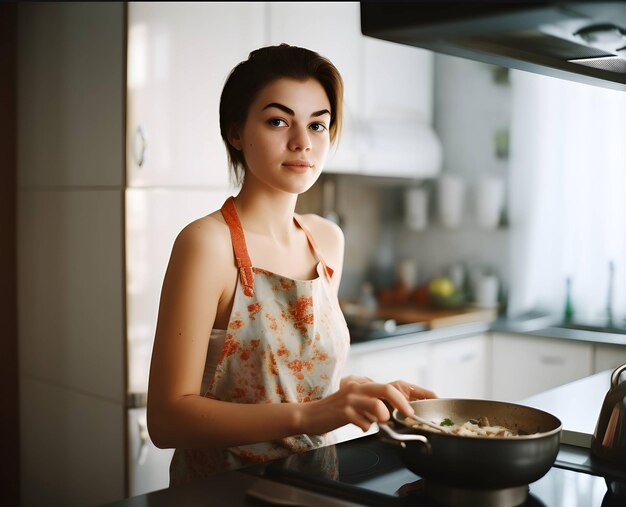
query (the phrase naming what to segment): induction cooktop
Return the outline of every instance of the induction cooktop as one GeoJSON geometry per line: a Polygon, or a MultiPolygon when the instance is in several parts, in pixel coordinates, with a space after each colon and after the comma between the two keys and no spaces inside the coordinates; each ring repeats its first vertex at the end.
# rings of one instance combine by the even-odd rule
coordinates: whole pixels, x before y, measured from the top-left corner
{"type": "MultiPolygon", "coordinates": [[[[424,480],[407,469],[404,465],[400,454],[395,447],[384,442],[375,434],[339,444],[318,449],[242,470],[247,473],[314,492],[329,497],[345,500],[360,505],[376,507],[411,506],[440,507],[444,505],[433,499],[426,489],[424,480]]],[[[614,498],[608,490],[605,476],[600,473],[611,469],[593,468],[586,449],[565,449],[559,455],[554,465],[544,477],[529,485],[525,501],[519,505],[527,507],[609,507],[626,505],[626,500],[614,498]]],[[[617,471],[612,477],[623,476],[626,483],[626,471],[617,471]]]]}

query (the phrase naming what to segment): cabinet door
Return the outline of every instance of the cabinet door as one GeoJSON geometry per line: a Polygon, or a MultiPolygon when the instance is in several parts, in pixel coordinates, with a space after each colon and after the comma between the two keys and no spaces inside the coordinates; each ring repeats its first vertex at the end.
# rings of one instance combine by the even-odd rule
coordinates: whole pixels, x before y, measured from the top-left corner
{"type": "Polygon", "coordinates": [[[368,37],[364,37],[364,80],[366,84],[364,96],[364,116],[370,119],[410,119],[423,124],[433,124],[434,54],[428,50],[368,37]]]}
{"type": "Polygon", "coordinates": [[[351,351],[349,362],[349,366],[352,374],[366,376],[377,382],[385,383],[397,380],[402,380],[419,385],[423,385],[426,378],[426,370],[428,363],[428,344],[418,344],[370,352],[362,353],[351,351]]]}
{"type": "Polygon", "coordinates": [[[595,344],[594,349],[595,354],[594,361],[594,373],[600,372],[609,369],[614,369],[619,366],[626,363],[626,345],[615,345],[595,344]]]}
{"type": "Polygon", "coordinates": [[[473,336],[475,337],[461,338],[432,344],[429,366],[428,388],[434,391],[439,397],[462,398],[488,398],[487,384],[488,380],[488,339],[486,335],[473,336]]]}
{"type": "Polygon", "coordinates": [[[364,84],[363,125],[360,133],[363,142],[362,171],[367,174],[407,177],[434,177],[440,172],[442,159],[441,144],[432,126],[433,116],[433,101],[434,57],[431,51],[395,43],[363,37],[364,59],[364,84]]]}
{"type": "Polygon", "coordinates": [[[332,147],[326,164],[326,170],[332,172],[349,173],[358,171],[360,162],[358,154],[358,117],[363,104],[362,59],[362,36],[360,28],[360,11],[359,2],[268,2],[269,44],[286,43],[311,49],[330,59],[340,72],[344,82],[344,122],[340,141],[336,150],[332,147]]]}
{"type": "Polygon", "coordinates": [[[229,72],[235,65],[246,58],[250,51],[264,45],[264,6],[262,2],[231,3],[211,2],[172,3],[132,2],[128,7],[127,140],[128,186],[190,186],[229,187],[229,176],[226,153],[219,131],[219,101],[222,87],[229,72]]]}
{"type": "Polygon", "coordinates": [[[592,374],[593,347],[590,343],[523,335],[512,335],[501,333],[493,333],[493,353],[492,390],[494,399],[516,401],[592,374]]]}

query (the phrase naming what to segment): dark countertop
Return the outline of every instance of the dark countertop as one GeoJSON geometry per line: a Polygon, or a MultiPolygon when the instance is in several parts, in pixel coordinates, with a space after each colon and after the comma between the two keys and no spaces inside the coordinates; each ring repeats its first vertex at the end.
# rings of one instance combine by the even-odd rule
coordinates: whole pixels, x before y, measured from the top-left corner
{"type": "Polygon", "coordinates": [[[540,314],[531,314],[517,318],[510,318],[503,316],[492,322],[476,322],[416,332],[398,336],[383,337],[369,341],[357,342],[350,344],[353,350],[361,352],[371,352],[420,343],[442,341],[466,337],[486,332],[495,332],[527,335],[610,345],[621,345],[626,346],[626,334],[560,327],[554,318],[540,314]]]}
{"type": "Polygon", "coordinates": [[[281,504],[291,506],[332,507],[358,507],[362,505],[325,496],[261,477],[256,473],[252,474],[241,471],[218,473],[214,476],[191,483],[128,498],[115,502],[106,504],[100,507],[235,507],[266,507],[273,504],[257,500],[248,495],[248,491],[253,489],[260,495],[271,495],[280,494],[282,500],[289,499],[290,503],[281,504]]]}

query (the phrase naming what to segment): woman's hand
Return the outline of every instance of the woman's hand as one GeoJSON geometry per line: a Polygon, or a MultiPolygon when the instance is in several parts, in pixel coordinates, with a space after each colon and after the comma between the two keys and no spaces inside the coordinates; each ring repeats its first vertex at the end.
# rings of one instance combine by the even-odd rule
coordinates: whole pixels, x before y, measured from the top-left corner
{"type": "Polygon", "coordinates": [[[413,401],[423,399],[428,399],[437,398],[437,396],[434,392],[421,387],[414,384],[411,384],[401,380],[397,380],[390,383],[404,395],[408,401],[413,401]]]}
{"type": "Polygon", "coordinates": [[[390,417],[390,412],[386,404],[407,416],[413,415],[413,410],[409,403],[410,400],[432,397],[436,397],[432,392],[411,384],[401,381],[386,384],[378,383],[367,377],[349,376],[341,379],[339,391],[321,400],[300,405],[299,424],[303,433],[314,435],[322,434],[349,423],[355,424],[364,431],[368,430],[373,422],[387,422],[390,417]]]}
{"type": "MultiPolygon", "coordinates": [[[[426,399],[437,398],[437,396],[434,392],[413,384],[400,380],[394,381],[389,383],[400,391],[408,401],[413,401],[421,399],[426,399]]],[[[341,379],[340,387],[349,382],[364,383],[373,383],[374,381],[370,377],[352,376],[348,376],[341,379]]]]}

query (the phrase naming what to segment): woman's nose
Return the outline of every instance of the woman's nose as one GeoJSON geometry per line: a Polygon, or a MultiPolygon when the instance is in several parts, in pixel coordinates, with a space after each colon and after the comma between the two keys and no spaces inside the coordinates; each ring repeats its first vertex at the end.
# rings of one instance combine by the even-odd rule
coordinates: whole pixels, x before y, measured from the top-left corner
{"type": "Polygon", "coordinates": [[[292,131],[292,134],[289,140],[289,148],[294,151],[299,150],[307,150],[311,148],[311,142],[308,129],[305,127],[295,126],[292,131]]]}

